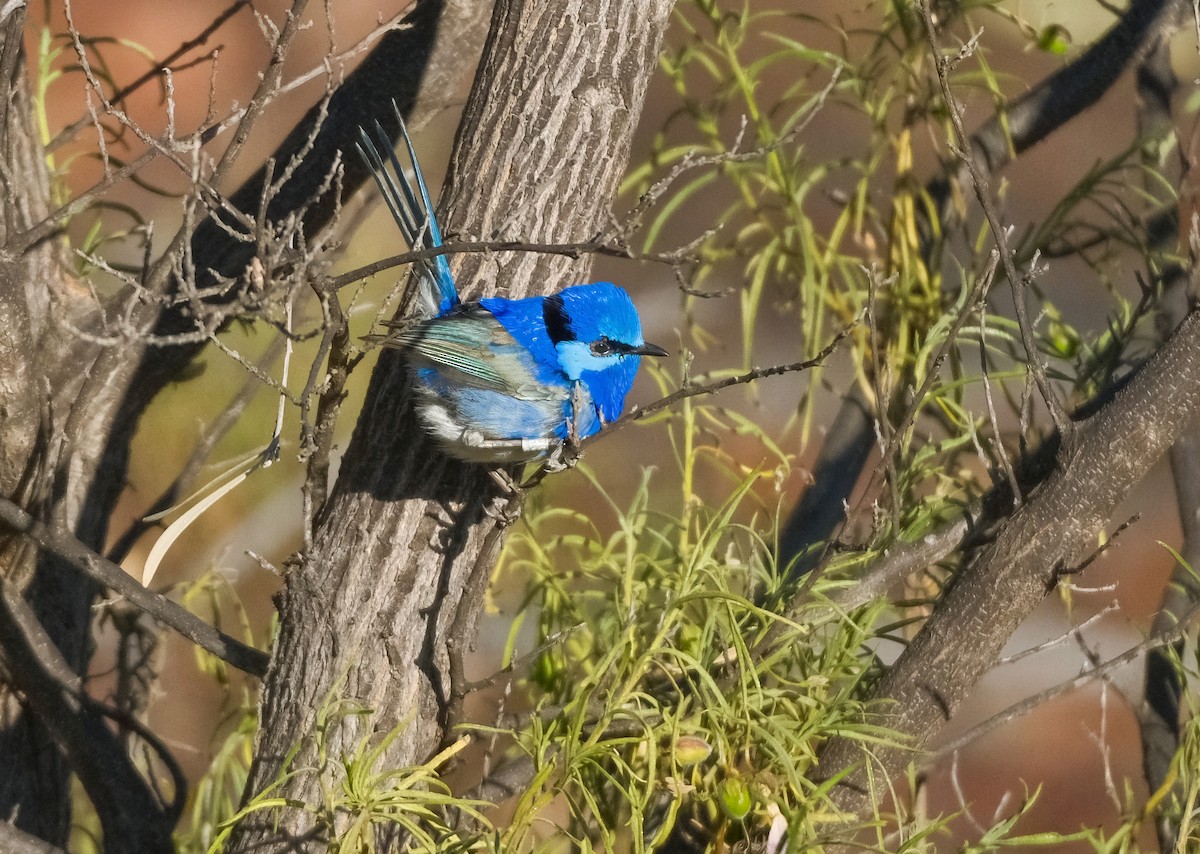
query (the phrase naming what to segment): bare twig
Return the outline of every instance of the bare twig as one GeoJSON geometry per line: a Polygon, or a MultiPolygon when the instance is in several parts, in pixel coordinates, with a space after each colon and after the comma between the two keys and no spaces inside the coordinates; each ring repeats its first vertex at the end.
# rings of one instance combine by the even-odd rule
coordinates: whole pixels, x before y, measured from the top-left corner
{"type": "MultiPolygon", "coordinates": [[[[251,0],[234,0],[229,6],[215,16],[209,24],[194,37],[184,42],[177,48],[161,60],[155,62],[155,66],[133,81],[117,90],[109,99],[112,103],[119,103],[147,83],[153,80],[160,74],[170,70],[173,64],[192,49],[204,45],[213,34],[227,21],[243,8],[251,5],[251,0]]],[[[70,140],[85,126],[91,121],[91,116],[83,116],[60,131],[46,147],[46,152],[51,153],[70,140]]]]}
{"type": "Polygon", "coordinates": [[[974,49],[973,42],[965,46],[955,58],[942,57],[936,36],[936,27],[927,3],[920,1],[919,6],[925,23],[929,44],[934,57],[937,75],[957,141],[959,156],[969,171],[977,198],[988,222],[1003,266],[1013,292],[1014,304],[1029,369],[1051,417],[1064,443],[1070,442],[1072,424],[1047,375],[1038,350],[1032,324],[1029,319],[1026,295],[1028,275],[1018,274],[1008,242],[1008,229],[1000,220],[989,193],[987,177],[970,152],[970,143],[962,119],[962,110],[950,88],[948,73],[950,66],[964,57],[974,49]]]}
{"type": "MultiPolygon", "coordinates": [[[[857,319],[837,334],[821,352],[811,359],[763,368],[756,368],[735,376],[699,385],[687,385],[643,407],[635,407],[596,433],[585,438],[572,448],[571,452],[575,454],[628,425],[672,406],[682,400],[697,396],[714,394],[728,387],[751,383],[763,378],[802,371],[822,365],[857,324],[857,319]]],[[[549,472],[561,469],[561,463],[555,461],[542,466],[520,486],[523,490],[539,484],[549,472]]]]}
{"type": "Polygon", "coordinates": [[[669,407],[685,399],[702,395],[710,395],[729,387],[753,382],[759,379],[807,370],[822,365],[859,323],[857,319],[837,333],[823,349],[811,359],[763,368],[757,368],[732,377],[699,385],[688,385],[643,407],[634,409],[608,425],[600,432],[584,439],[581,444],[585,447],[619,429],[669,407]]]}
{"type": "Polygon", "coordinates": [[[1120,667],[1130,663],[1148,652],[1165,647],[1185,639],[1200,615],[1200,604],[1191,608],[1173,628],[1153,633],[1140,643],[1120,654],[1076,676],[1014,704],[974,726],[954,739],[938,747],[932,756],[941,757],[960,749],[1001,725],[1043,706],[1050,701],[1098,679],[1106,677],[1120,667]]]}
{"type": "Polygon", "coordinates": [[[997,665],[1008,665],[1053,648],[1071,640],[1080,641],[1084,629],[1102,619],[1107,615],[1119,610],[1119,604],[1115,601],[1106,604],[1102,609],[1060,635],[1044,642],[1020,651],[1012,655],[1004,657],[998,660],[997,665]]]}
{"type": "Polygon", "coordinates": [[[248,102],[245,112],[238,122],[233,137],[213,168],[210,183],[218,189],[234,165],[246,140],[276,93],[281,83],[285,59],[295,38],[302,28],[307,0],[294,0],[286,13],[286,22],[271,46],[272,54],[271,59],[261,77],[259,85],[248,102]]]}
{"type": "Polygon", "coordinates": [[[575,259],[590,255],[599,255],[629,260],[651,262],[675,266],[690,261],[691,243],[676,251],[664,253],[636,253],[623,242],[597,238],[584,241],[557,243],[546,243],[515,240],[447,241],[441,246],[409,251],[385,258],[331,278],[320,284],[323,289],[337,290],[388,269],[444,255],[473,254],[493,254],[499,252],[522,252],[555,255],[575,259]]]}
{"type": "Polygon", "coordinates": [[[263,676],[267,663],[266,654],[220,632],[174,602],[142,586],[121,568],[90,549],[68,533],[55,530],[38,521],[7,499],[0,497],[0,524],[31,539],[46,550],[71,564],[110,589],[118,593],[151,616],[174,629],[184,637],[236,668],[255,676],[263,676]]]}
{"type": "Polygon", "coordinates": [[[1011,501],[1014,510],[1020,507],[1023,502],[1021,487],[1003,442],[1002,433],[993,397],[987,353],[987,317],[986,304],[980,304],[979,309],[979,353],[985,404],[992,431],[995,457],[999,462],[1012,496],[1011,501]]]}

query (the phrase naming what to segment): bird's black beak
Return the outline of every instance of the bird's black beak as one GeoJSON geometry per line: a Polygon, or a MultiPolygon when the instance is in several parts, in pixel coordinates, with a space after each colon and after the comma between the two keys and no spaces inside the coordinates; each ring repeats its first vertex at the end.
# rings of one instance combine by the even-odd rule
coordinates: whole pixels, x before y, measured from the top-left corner
{"type": "Polygon", "coordinates": [[[648,343],[644,343],[640,346],[632,349],[629,352],[634,355],[645,356],[666,357],[670,354],[664,349],[656,345],[648,343]]]}

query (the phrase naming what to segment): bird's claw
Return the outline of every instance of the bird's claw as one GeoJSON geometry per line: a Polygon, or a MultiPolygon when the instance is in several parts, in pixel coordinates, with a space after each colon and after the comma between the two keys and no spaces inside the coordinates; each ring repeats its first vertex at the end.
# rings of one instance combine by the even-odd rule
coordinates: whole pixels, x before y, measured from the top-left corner
{"type": "Polygon", "coordinates": [[[502,527],[510,526],[520,518],[524,500],[524,487],[515,480],[507,469],[501,468],[489,469],[489,476],[501,488],[501,493],[494,496],[484,507],[483,513],[493,519],[502,527]]]}
{"type": "Polygon", "coordinates": [[[543,465],[547,473],[557,473],[574,467],[579,461],[581,454],[581,448],[578,442],[569,438],[556,447],[543,465]]]}
{"type": "Polygon", "coordinates": [[[511,496],[518,494],[521,490],[521,486],[512,476],[506,468],[490,468],[488,473],[492,480],[498,485],[505,495],[511,496]]]}

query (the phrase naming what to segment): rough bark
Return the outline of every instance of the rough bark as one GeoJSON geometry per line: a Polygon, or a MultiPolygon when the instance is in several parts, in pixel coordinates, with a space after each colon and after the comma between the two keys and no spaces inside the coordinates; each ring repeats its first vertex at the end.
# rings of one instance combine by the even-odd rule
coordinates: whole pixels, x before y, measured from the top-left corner
{"type": "MultiPolygon", "coordinates": [[[[0,490],[36,514],[47,501],[52,412],[45,395],[51,366],[45,354],[51,291],[60,282],[54,241],[46,241],[25,252],[12,249],[12,238],[45,216],[49,208],[49,182],[33,116],[22,43],[26,11],[23,6],[12,11],[3,23],[4,44],[0,57],[0,177],[3,191],[0,260],[0,422],[4,429],[0,447],[0,490]]],[[[58,798],[68,775],[68,765],[49,732],[30,715],[27,705],[0,683],[0,752],[8,769],[22,769],[0,775],[0,815],[13,818],[16,828],[63,845],[69,825],[69,799],[58,798]]],[[[38,552],[17,535],[0,534],[0,572],[15,588],[25,588],[33,577],[38,552]]],[[[17,630],[5,612],[0,618],[4,630],[17,630]]]]}
{"type": "MultiPolygon", "coordinates": [[[[0,258],[0,406],[6,431],[0,485],[31,514],[57,531],[70,531],[94,550],[102,550],[110,516],[125,482],[130,443],[144,408],[199,352],[203,344],[148,348],[136,337],[119,347],[103,346],[73,333],[73,328],[93,329],[100,313],[93,294],[70,277],[69,266],[56,263],[58,222],[46,218],[49,211],[45,164],[26,90],[21,39],[25,7],[19,6],[3,21],[5,40],[0,66],[6,98],[0,99],[0,130],[3,134],[4,243],[0,258]]],[[[485,0],[449,4],[457,36],[433,61],[434,33],[447,5],[440,0],[419,0],[406,29],[388,34],[333,96],[319,134],[311,132],[322,112],[314,107],[275,155],[275,164],[283,164],[307,142],[305,162],[276,193],[267,212],[269,221],[286,220],[300,211],[303,234],[311,236],[330,226],[340,203],[367,180],[367,171],[351,160],[337,189],[317,199],[319,187],[352,144],[358,125],[390,110],[391,99],[411,105],[426,69],[441,86],[471,64],[471,20],[484,20],[485,0]]],[[[59,712],[76,717],[48,729],[22,697],[28,689],[5,684],[0,699],[0,752],[7,770],[0,778],[0,816],[14,816],[15,827],[61,845],[69,832],[72,764],[86,757],[66,738],[93,725],[95,711],[71,705],[62,683],[59,712]]],[[[39,553],[21,538],[0,539],[4,574],[22,586],[33,615],[71,672],[82,673],[91,654],[93,605],[99,588],[66,559],[39,553]]],[[[199,229],[179,231],[171,247],[145,274],[146,289],[170,293],[179,287],[174,264],[185,245],[194,259],[200,288],[222,277],[238,281],[258,244],[254,236],[240,239],[202,220],[199,229]]],[[[154,816],[137,808],[138,800],[108,798],[99,790],[89,793],[108,832],[155,822],[154,816]]],[[[151,300],[133,318],[149,332],[163,334],[195,328],[187,306],[164,309],[151,300]]],[[[289,30],[304,24],[303,0],[295,0],[264,82],[280,74],[289,30]]],[[[263,196],[265,168],[232,195],[232,204],[255,213],[263,196]]],[[[117,835],[104,840],[112,850],[157,850],[149,842],[117,835]]],[[[169,822],[161,828],[159,849],[168,845],[169,822]]],[[[212,179],[220,189],[221,166],[212,179]]]]}
{"type": "MultiPolygon", "coordinates": [[[[1190,568],[1200,565],[1200,426],[1194,420],[1171,448],[1169,457],[1182,535],[1180,550],[1183,562],[1176,565],[1162,595],[1161,605],[1152,622],[1151,635],[1161,634],[1174,628],[1200,596],[1200,585],[1190,568]]],[[[1184,653],[1183,641],[1148,652],[1145,663],[1143,700],[1136,706],[1143,753],[1143,770],[1148,790],[1153,794],[1171,779],[1171,765],[1183,734],[1180,707],[1185,684],[1172,659],[1184,653]]],[[[1141,153],[1146,164],[1180,186],[1180,211],[1173,228],[1150,232],[1151,246],[1161,265],[1157,326],[1164,338],[1184,319],[1193,298],[1186,269],[1174,261],[1177,246],[1191,246],[1189,208],[1194,207],[1195,175],[1181,175],[1179,152],[1169,145],[1144,145],[1141,153]]],[[[1171,105],[1180,88],[1171,63],[1169,43],[1164,42],[1140,63],[1136,76],[1138,136],[1147,140],[1166,140],[1177,131],[1171,105]]],[[[1178,827],[1167,797],[1160,802],[1154,819],[1161,851],[1175,850],[1178,827]]],[[[1195,158],[1200,152],[1200,140],[1194,131],[1186,158],[1195,170],[1195,158]]]]}
{"type": "MultiPolygon", "coordinates": [[[[456,659],[472,635],[485,587],[504,535],[504,514],[511,501],[482,468],[449,461],[436,453],[411,419],[404,368],[390,350],[381,355],[354,435],[310,553],[288,574],[281,602],[281,630],[264,687],[260,733],[247,798],[281,777],[288,752],[301,747],[292,767],[313,765],[311,736],[318,712],[332,695],[371,708],[370,718],[349,718],[328,735],[328,755],[351,750],[366,732],[403,728],[383,761],[390,766],[423,761],[439,744],[456,713],[456,659]]],[[[607,220],[672,5],[671,0],[560,0],[551,3],[508,0],[497,5],[484,56],[459,130],[440,214],[447,231],[478,236],[567,241],[590,237],[607,220]]],[[[467,296],[493,292],[512,297],[550,291],[586,278],[590,260],[518,254],[456,258],[454,265],[467,296]]],[[[230,851],[274,850],[286,839],[298,850],[321,848],[322,829],[310,813],[287,809],[280,815],[250,816],[231,844],[230,851]]],[[[297,774],[271,794],[318,803],[321,784],[316,774],[297,774]]]]}

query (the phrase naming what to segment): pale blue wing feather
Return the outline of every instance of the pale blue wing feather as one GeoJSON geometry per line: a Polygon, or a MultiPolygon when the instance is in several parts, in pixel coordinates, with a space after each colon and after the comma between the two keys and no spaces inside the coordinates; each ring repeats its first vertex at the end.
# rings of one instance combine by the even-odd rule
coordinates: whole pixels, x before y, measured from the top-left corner
{"type": "Polygon", "coordinates": [[[460,308],[456,313],[424,322],[389,335],[382,343],[404,350],[412,363],[433,368],[444,376],[450,371],[456,374],[455,381],[522,399],[562,399],[569,384],[564,375],[559,383],[547,383],[539,373],[533,355],[512,336],[486,309],[473,306],[460,308]]]}

